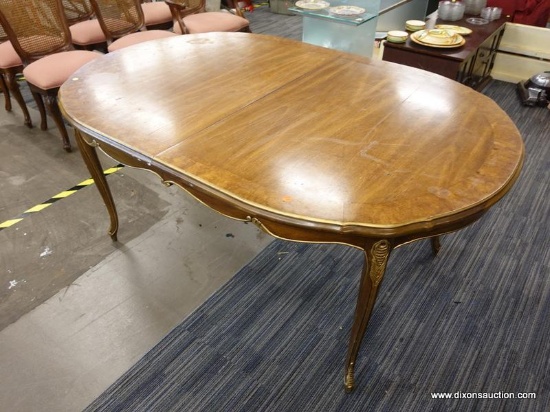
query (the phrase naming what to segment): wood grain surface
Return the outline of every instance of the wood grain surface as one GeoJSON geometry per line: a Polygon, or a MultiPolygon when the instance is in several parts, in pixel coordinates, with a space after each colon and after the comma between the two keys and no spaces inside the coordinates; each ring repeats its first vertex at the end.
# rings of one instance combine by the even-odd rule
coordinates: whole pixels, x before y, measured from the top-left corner
{"type": "Polygon", "coordinates": [[[506,193],[520,173],[523,156],[523,141],[513,122],[492,100],[460,84],[432,73],[276,37],[244,33],[213,33],[201,35],[187,35],[139,44],[106,55],[81,68],[60,90],[60,107],[68,120],[102,147],[109,146],[134,158],[136,165],[165,173],[164,177],[189,188],[198,187],[212,203],[230,203],[251,216],[263,216],[304,227],[369,235],[400,236],[406,234],[451,227],[485,211],[506,193]]]}

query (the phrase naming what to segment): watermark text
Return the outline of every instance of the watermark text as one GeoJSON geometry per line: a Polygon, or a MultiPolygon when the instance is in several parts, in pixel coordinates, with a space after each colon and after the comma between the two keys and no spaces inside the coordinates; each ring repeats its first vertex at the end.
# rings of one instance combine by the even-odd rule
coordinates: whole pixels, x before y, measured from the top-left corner
{"type": "Polygon", "coordinates": [[[430,394],[433,399],[536,399],[536,393],[532,392],[501,392],[503,391],[495,392],[434,392],[430,394]]]}

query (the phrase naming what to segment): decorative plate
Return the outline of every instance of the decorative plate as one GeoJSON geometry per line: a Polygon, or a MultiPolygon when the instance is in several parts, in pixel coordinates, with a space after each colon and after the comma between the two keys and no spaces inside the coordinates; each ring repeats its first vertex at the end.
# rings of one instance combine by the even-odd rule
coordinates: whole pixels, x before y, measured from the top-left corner
{"type": "Polygon", "coordinates": [[[352,17],[365,13],[366,10],[364,8],[353,6],[343,5],[341,6],[331,7],[329,10],[330,13],[336,15],[346,17],[352,17]]]}
{"type": "Polygon", "coordinates": [[[418,44],[430,47],[443,48],[452,48],[459,47],[465,44],[465,39],[460,35],[451,31],[440,29],[433,29],[431,30],[423,30],[412,33],[410,37],[412,41],[418,44]]]}
{"type": "Polygon", "coordinates": [[[440,25],[435,25],[435,28],[440,29],[444,29],[451,30],[463,36],[468,35],[472,33],[472,30],[466,27],[452,25],[438,24],[440,25]]]}
{"type": "Polygon", "coordinates": [[[309,10],[319,10],[327,8],[330,6],[330,3],[325,1],[319,0],[300,0],[295,3],[297,7],[309,10]]]}

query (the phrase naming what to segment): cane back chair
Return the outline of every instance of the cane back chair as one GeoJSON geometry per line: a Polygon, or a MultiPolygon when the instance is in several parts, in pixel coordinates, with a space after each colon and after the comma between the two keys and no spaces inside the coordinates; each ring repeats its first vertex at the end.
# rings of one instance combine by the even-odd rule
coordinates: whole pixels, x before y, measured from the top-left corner
{"type": "Polygon", "coordinates": [[[142,9],[144,16],[144,23],[147,29],[148,30],[161,29],[166,30],[172,28],[172,16],[169,8],[164,1],[144,0],[140,0],[142,9]]]}
{"type": "Polygon", "coordinates": [[[79,22],[85,21],[91,19],[93,15],[93,10],[88,0],[62,0],[64,11],[65,17],[66,15],[68,25],[70,26],[79,22]]]}
{"type": "Polygon", "coordinates": [[[173,17],[174,25],[173,29],[175,33],[182,34],[188,34],[214,32],[251,32],[249,22],[246,18],[236,2],[235,3],[235,15],[232,11],[206,12],[206,0],[164,0],[170,8],[173,17]]]}
{"type": "Polygon", "coordinates": [[[96,49],[106,51],[107,44],[105,35],[98,21],[94,16],[94,12],[89,0],[62,0],[62,2],[69,26],[69,28],[74,46],[79,49],[92,50],[96,49]]]}
{"type": "Polygon", "coordinates": [[[163,30],[145,30],[144,15],[141,6],[140,0],[90,0],[93,8],[107,39],[109,52],[115,51],[121,48],[146,41],[168,37],[176,35],[175,33],[163,30]]]}
{"type": "Polygon", "coordinates": [[[17,74],[22,74],[23,68],[23,63],[10,41],[2,26],[0,24],[0,86],[5,98],[5,107],[6,111],[12,111],[11,96],[13,96],[23,112],[24,118],[24,124],[29,127],[32,127],[32,121],[25,102],[20,90],[17,78],[17,74]]]}
{"type": "Polygon", "coordinates": [[[74,49],[61,0],[0,0],[0,22],[3,26],[11,42],[21,59],[24,65],[23,73],[38,107],[41,117],[41,130],[47,130],[46,110],[50,113],[61,135],[65,151],[71,151],[70,140],[60,111],[57,102],[57,96],[60,86],[79,68],[90,61],[102,55],[95,52],[74,49]]]}

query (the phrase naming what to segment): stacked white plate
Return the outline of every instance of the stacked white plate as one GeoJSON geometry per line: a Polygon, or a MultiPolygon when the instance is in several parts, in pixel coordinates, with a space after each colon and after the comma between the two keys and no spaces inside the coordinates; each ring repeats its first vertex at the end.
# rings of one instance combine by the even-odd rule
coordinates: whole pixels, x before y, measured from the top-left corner
{"type": "Polygon", "coordinates": [[[468,35],[472,33],[471,29],[466,27],[454,25],[439,24],[434,26],[437,29],[443,29],[452,31],[463,36],[468,35]]]}
{"type": "Polygon", "coordinates": [[[411,35],[411,40],[418,44],[430,47],[447,48],[461,47],[465,42],[464,38],[459,34],[451,30],[443,29],[432,29],[430,30],[423,30],[415,32],[411,35]]]}

